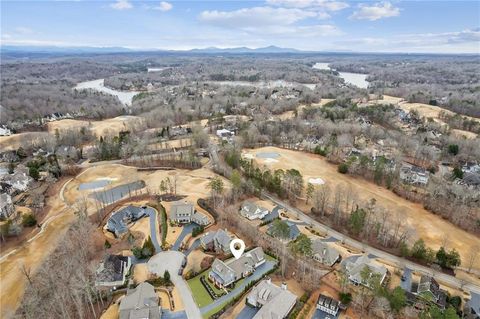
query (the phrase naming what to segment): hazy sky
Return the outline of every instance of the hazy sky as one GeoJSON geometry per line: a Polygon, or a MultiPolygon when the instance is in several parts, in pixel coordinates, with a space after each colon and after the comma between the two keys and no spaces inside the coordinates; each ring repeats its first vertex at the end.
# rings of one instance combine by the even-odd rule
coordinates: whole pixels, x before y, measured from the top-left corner
{"type": "Polygon", "coordinates": [[[252,48],[273,45],[307,50],[400,52],[480,53],[480,1],[372,1],[284,0],[248,1],[137,1],[132,0],[64,1],[1,1],[1,43],[12,45],[104,46],[121,46],[135,48],[187,49],[214,46],[223,48],[228,47],[247,46],[252,48]]]}

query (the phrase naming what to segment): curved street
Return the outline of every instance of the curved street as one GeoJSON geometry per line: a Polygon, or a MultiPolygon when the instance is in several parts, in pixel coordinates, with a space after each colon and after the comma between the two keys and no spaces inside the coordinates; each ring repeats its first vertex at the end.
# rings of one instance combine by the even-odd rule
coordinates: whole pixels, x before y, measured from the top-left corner
{"type": "Polygon", "coordinates": [[[278,205],[282,206],[288,210],[295,213],[299,219],[322,230],[332,237],[366,253],[375,255],[383,259],[388,260],[399,266],[406,267],[414,271],[416,271],[433,276],[438,281],[455,288],[462,289],[467,289],[471,292],[476,293],[480,293],[480,286],[472,283],[468,283],[457,278],[435,270],[431,268],[417,264],[406,259],[372,247],[347,236],[313,219],[298,209],[293,207],[286,203],[262,191],[262,197],[271,201],[278,205]]]}

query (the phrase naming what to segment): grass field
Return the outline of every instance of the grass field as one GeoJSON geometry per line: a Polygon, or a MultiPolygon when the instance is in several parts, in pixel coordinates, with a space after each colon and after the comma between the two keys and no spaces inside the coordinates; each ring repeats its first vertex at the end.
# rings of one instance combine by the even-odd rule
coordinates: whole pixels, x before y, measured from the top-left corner
{"type": "Polygon", "coordinates": [[[199,307],[200,308],[201,308],[210,304],[214,301],[213,300],[202,284],[200,280],[201,276],[205,276],[205,272],[187,281],[188,284],[192,292],[194,299],[199,307]]]}
{"type": "MultiPolygon", "coordinates": [[[[434,249],[439,248],[446,234],[448,234],[448,249],[456,248],[462,257],[462,261],[466,263],[467,258],[471,252],[472,247],[480,247],[480,238],[463,230],[438,216],[424,209],[421,204],[414,203],[402,198],[385,188],[358,177],[338,173],[337,166],[330,163],[322,157],[312,154],[273,147],[265,147],[247,151],[262,168],[264,164],[271,169],[288,169],[293,168],[299,170],[303,176],[305,185],[310,178],[322,178],[332,191],[339,185],[349,192],[353,192],[358,196],[359,202],[364,203],[375,197],[377,205],[382,207],[394,217],[401,217],[411,234],[410,242],[422,237],[428,246],[434,249]],[[270,162],[254,157],[259,152],[280,154],[276,162],[270,162]]],[[[480,258],[477,258],[473,267],[480,270],[480,258]]],[[[309,211],[309,207],[304,207],[309,211]]]]}

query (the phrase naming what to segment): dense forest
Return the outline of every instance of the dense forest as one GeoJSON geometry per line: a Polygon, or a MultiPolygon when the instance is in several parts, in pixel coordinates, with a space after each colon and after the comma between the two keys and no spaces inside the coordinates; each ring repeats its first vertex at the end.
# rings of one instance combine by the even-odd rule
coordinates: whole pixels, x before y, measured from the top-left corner
{"type": "Polygon", "coordinates": [[[369,93],[399,96],[411,101],[437,105],[465,115],[480,116],[480,62],[478,57],[466,56],[428,56],[329,54],[281,54],[259,55],[245,54],[220,56],[205,54],[164,54],[152,52],[142,53],[87,55],[34,59],[8,59],[1,64],[1,123],[37,119],[53,112],[68,113],[78,117],[103,118],[125,113],[125,107],[113,96],[92,91],[76,91],[72,89],[79,82],[104,78],[106,86],[119,90],[134,90],[143,92],[134,99],[131,113],[142,114],[151,119],[180,123],[184,120],[200,117],[221,111],[227,114],[245,114],[245,104],[250,109],[276,114],[293,108],[299,102],[311,103],[324,98],[364,98],[369,93]],[[336,71],[367,73],[370,84],[368,91],[348,85],[337,75],[336,71]],[[312,69],[315,62],[329,62],[334,71],[312,69]],[[151,68],[156,68],[155,72],[147,72],[151,68]],[[282,94],[284,98],[275,99],[282,94]]]}

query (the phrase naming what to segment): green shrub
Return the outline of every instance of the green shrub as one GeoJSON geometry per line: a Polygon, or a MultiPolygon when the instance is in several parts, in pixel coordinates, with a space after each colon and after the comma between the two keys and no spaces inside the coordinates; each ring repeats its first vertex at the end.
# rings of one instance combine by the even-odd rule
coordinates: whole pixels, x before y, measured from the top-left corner
{"type": "Polygon", "coordinates": [[[351,293],[348,293],[340,292],[339,295],[340,302],[345,305],[347,305],[352,301],[352,297],[351,293]]]}
{"type": "Polygon", "coordinates": [[[348,173],[349,166],[345,163],[341,163],[338,167],[338,169],[337,169],[339,173],[344,174],[348,173]]]}
{"type": "Polygon", "coordinates": [[[36,225],[37,224],[37,220],[36,219],[33,215],[34,214],[26,214],[22,216],[22,225],[25,227],[31,227],[36,225]]]}

